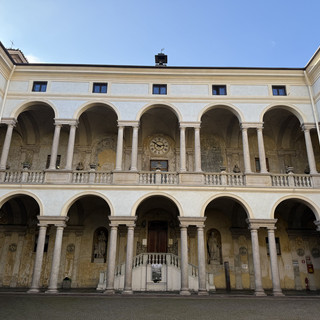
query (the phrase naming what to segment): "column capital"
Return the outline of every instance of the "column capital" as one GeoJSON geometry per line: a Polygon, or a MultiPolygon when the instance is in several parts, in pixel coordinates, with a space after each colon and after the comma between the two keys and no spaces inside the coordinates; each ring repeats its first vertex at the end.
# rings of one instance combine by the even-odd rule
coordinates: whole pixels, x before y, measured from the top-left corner
{"type": "Polygon", "coordinates": [[[49,225],[53,225],[57,226],[66,227],[66,223],[69,219],[69,217],[67,216],[37,216],[39,223],[38,225],[44,227],[49,225]]]}
{"type": "Polygon", "coordinates": [[[249,225],[249,229],[251,230],[253,229],[266,228],[272,230],[272,229],[274,230],[276,229],[275,225],[278,219],[252,219],[248,218],[250,219],[246,219],[246,221],[249,225]]]}
{"type": "Polygon", "coordinates": [[[312,129],[316,128],[315,124],[311,123],[302,123],[301,125],[302,131],[310,131],[312,129]]]}
{"type": "Polygon", "coordinates": [[[194,217],[178,217],[178,218],[180,222],[180,227],[187,227],[191,225],[198,227],[204,227],[204,223],[207,217],[202,217],[198,218],[194,217]]]}
{"type": "Polygon", "coordinates": [[[2,124],[10,125],[15,126],[17,123],[17,119],[13,118],[2,118],[1,123],[2,124]]]}
{"type": "Polygon", "coordinates": [[[135,226],[135,222],[137,218],[137,216],[109,216],[110,224],[108,224],[112,227],[117,227],[120,225],[125,225],[129,227],[130,226],[134,227],[135,226]]]}
{"type": "Polygon", "coordinates": [[[117,121],[118,123],[118,127],[127,127],[125,126],[132,127],[139,126],[140,122],[135,120],[119,120],[117,121]]]}
{"type": "Polygon", "coordinates": [[[241,122],[240,125],[241,129],[257,128],[263,128],[263,122],[241,122]]]}
{"type": "Polygon", "coordinates": [[[181,121],[179,122],[180,128],[185,128],[189,127],[200,128],[201,122],[201,121],[194,122],[192,121],[181,121]]]}

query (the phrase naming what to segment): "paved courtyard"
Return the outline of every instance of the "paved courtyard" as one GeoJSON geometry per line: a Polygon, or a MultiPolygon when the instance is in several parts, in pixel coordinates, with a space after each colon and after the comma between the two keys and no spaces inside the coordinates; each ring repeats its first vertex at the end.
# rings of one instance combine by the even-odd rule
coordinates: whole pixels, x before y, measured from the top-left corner
{"type": "Polygon", "coordinates": [[[33,320],[42,319],[46,320],[57,319],[68,319],[87,320],[92,319],[142,320],[146,319],[159,320],[217,319],[258,320],[263,319],[274,320],[283,319],[298,320],[319,319],[320,309],[320,296],[263,297],[220,295],[214,295],[207,297],[189,296],[191,297],[144,295],[125,296],[117,295],[113,296],[93,295],[51,295],[43,294],[33,295],[9,292],[11,293],[0,293],[0,320],[7,320],[24,319],[33,320]]]}

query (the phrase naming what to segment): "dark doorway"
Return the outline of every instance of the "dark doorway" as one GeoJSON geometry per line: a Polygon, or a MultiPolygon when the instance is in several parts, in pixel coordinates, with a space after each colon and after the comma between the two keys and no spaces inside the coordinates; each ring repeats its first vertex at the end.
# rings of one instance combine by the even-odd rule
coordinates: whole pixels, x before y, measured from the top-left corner
{"type": "Polygon", "coordinates": [[[151,221],[153,222],[149,222],[148,229],[148,252],[156,252],[158,253],[163,252],[163,253],[167,252],[167,234],[168,226],[167,222],[163,221],[151,221]]]}

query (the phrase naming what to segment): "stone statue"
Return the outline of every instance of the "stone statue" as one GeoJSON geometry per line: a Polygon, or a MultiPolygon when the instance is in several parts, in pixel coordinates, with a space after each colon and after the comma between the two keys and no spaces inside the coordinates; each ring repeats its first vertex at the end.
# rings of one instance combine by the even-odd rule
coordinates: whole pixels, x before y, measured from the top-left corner
{"type": "Polygon", "coordinates": [[[95,254],[97,258],[103,258],[105,257],[106,249],[106,237],[104,232],[102,231],[101,230],[99,236],[98,234],[97,245],[95,249],[95,254]]]}
{"type": "Polygon", "coordinates": [[[220,245],[218,242],[216,237],[215,236],[214,231],[211,231],[207,243],[209,258],[210,264],[213,263],[219,263],[220,265],[220,245]]]}

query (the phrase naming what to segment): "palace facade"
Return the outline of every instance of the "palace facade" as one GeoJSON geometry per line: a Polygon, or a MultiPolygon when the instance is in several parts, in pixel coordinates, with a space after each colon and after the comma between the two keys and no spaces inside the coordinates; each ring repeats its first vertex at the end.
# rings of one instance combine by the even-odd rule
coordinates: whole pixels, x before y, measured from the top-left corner
{"type": "Polygon", "coordinates": [[[172,67],[166,65],[166,55],[156,55],[156,66],[77,65],[71,64],[33,64],[28,62],[19,50],[5,49],[1,43],[0,51],[0,286],[24,288],[30,292],[44,291],[54,293],[61,288],[96,288],[109,295],[118,291],[129,294],[135,291],[177,291],[186,295],[193,291],[204,294],[217,289],[237,290],[252,289],[258,296],[270,289],[274,295],[282,295],[284,290],[320,290],[320,148],[319,123],[320,101],[320,50],[316,52],[304,68],[236,68],[172,67]]]}

